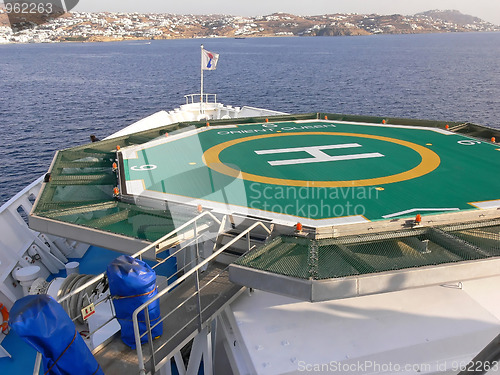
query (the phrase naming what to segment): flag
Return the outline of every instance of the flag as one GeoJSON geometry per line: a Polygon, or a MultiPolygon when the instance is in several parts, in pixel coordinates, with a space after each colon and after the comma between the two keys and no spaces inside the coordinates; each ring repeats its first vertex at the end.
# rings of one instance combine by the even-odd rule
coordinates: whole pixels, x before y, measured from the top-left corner
{"type": "Polygon", "coordinates": [[[215,70],[219,56],[219,54],[208,51],[204,49],[202,49],[202,69],[205,70],[215,70]]]}

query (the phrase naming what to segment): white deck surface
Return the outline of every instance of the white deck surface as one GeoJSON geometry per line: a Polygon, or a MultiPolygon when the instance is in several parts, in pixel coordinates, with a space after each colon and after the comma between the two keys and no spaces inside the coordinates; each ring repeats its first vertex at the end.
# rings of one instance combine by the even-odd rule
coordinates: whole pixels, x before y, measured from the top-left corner
{"type": "Polygon", "coordinates": [[[329,302],[310,303],[255,290],[251,295],[244,293],[231,307],[236,323],[237,336],[242,335],[241,347],[247,350],[255,371],[260,374],[339,373],[365,374],[378,373],[390,374],[457,373],[454,369],[460,365],[465,365],[500,332],[500,292],[497,287],[500,282],[500,277],[463,282],[463,289],[453,286],[438,286],[329,302]]]}

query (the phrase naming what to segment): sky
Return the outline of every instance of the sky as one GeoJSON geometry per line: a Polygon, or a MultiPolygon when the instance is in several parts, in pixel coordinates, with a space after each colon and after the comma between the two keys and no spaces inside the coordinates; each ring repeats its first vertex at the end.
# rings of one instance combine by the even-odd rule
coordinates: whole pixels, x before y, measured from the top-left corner
{"type": "Polygon", "coordinates": [[[225,14],[247,16],[265,15],[276,12],[285,12],[300,15],[312,15],[332,13],[362,13],[393,14],[397,13],[405,15],[409,15],[428,10],[437,9],[443,10],[448,9],[456,9],[465,14],[476,16],[490,22],[500,25],[500,0],[494,0],[311,0],[307,1],[295,0],[253,0],[249,1],[227,0],[194,1],[178,0],[92,0],[80,0],[79,4],[75,7],[75,11],[97,12],[101,11],[120,12],[149,12],[183,14],[225,14]]]}

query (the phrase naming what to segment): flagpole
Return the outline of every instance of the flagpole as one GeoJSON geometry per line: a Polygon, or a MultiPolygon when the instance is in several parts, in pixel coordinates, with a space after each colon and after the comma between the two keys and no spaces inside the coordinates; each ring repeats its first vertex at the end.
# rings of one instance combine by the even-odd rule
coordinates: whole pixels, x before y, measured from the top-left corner
{"type": "Polygon", "coordinates": [[[200,100],[200,113],[202,114],[204,113],[203,102],[203,90],[204,86],[203,81],[204,77],[203,66],[203,49],[204,47],[202,43],[201,48],[201,59],[200,63],[201,71],[201,81],[200,100]]]}

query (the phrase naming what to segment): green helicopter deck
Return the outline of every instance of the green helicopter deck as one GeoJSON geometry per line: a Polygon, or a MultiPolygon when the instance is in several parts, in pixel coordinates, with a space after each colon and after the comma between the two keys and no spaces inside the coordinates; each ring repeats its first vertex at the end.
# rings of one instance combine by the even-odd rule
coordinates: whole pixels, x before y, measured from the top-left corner
{"type": "Polygon", "coordinates": [[[300,120],[199,127],[172,133],[145,143],[122,148],[119,152],[122,195],[139,198],[199,205],[222,212],[233,212],[289,222],[299,221],[316,226],[356,223],[422,215],[500,207],[500,179],[493,177],[500,168],[500,149],[498,144],[482,141],[444,129],[418,126],[308,119],[300,120]]]}

